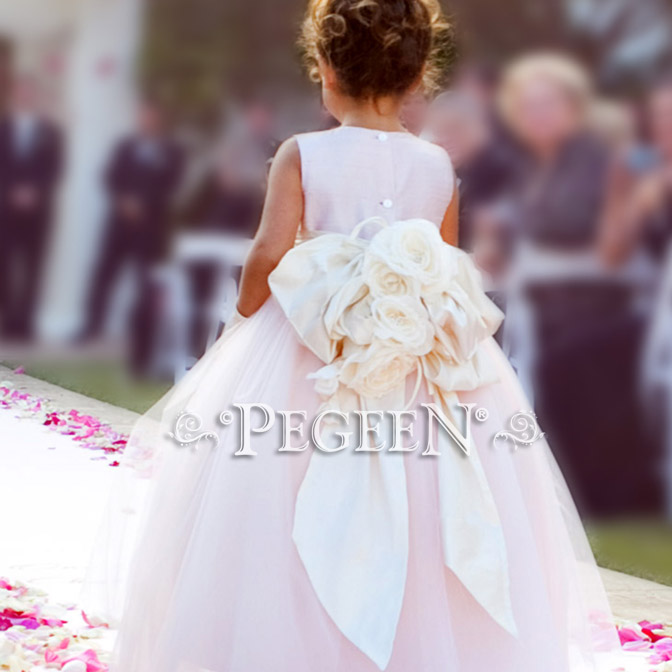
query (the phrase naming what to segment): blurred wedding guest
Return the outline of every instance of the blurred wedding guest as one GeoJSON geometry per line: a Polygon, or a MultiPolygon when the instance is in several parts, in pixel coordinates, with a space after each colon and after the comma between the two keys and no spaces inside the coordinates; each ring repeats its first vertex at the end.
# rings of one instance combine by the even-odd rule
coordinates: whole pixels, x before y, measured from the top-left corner
{"type": "Polygon", "coordinates": [[[271,132],[271,119],[269,111],[262,104],[250,104],[231,119],[210,161],[205,177],[185,206],[180,217],[190,229],[215,231],[252,238],[256,232],[263,204],[268,162],[273,156],[279,144],[271,132]]]}
{"type": "Polygon", "coordinates": [[[601,100],[594,107],[592,118],[592,128],[611,149],[611,163],[608,182],[607,205],[601,225],[599,241],[599,252],[604,263],[613,268],[632,262],[633,222],[633,208],[636,204],[640,185],[648,182],[648,177],[658,164],[659,158],[654,147],[642,138],[641,123],[636,110],[632,105],[619,101],[601,100]]]}
{"type": "MultiPolygon", "coordinates": [[[[219,147],[211,169],[203,182],[189,200],[179,216],[189,230],[252,239],[256,233],[260,220],[265,194],[268,168],[276,143],[267,139],[271,137],[266,127],[255,124],[250,126],[250,114],[243,118],[244,124],[233,123],[219,147]]],[[[194,356],[200,357],[206,348],[212,304],[216,304],[223,269],[213,259],[191,263],[189,271],[191,290],[191,349],[194,356]]],[[[232,273],[237,280],[238,270],[232,273]]]]}
{"type": "Polygon", "coordinates": [[[621,216],[606,223],[603,244],[605,257],[612,263],[621,263],[638,250],[643,248],[654,264],[661,266],[672,238],[672,78],[661,81],[651,92],[646,107],[646,119],[655,158],[648,163],[648,168],[637,182],[630,182],[628,191],[621,188],[617,202],[621,216]]]}
{"type": "Polygon", "coordinates": [[[640,218],[645,222],[644,237],[649,252],[657,261],[661,261],[672,240],[672,77],[659,84],[651,94],[648,106],[648,119],[652,140],[659,159],[659,163],[646,182],[642,183],[641,191],[637,199],[637,204],[641,210],[640,218]]]}
{"type": "Polygon", "coordinates": [[[601,99],[595,101],[590,112],[589,127],[604,144],[611,149],[612,153],[627,154],[634,147],[638,146],[637,122],[634,110],[628,105],[617,100],[601,99]]]}
{"type": "Polygon", "coordinates": [[[638,362],[642,325],[633,310],[633,289],[628,282],[602,275],[595,250],[605,209],[610,157],[607,147],[590,131],[590,115],[594,100],[590,79],[581,66],[564,56],[550,54],[527,56],[513,63],[504,75],[498,99],[500,112],[514,143],[517,158],[512,165],[511,206],[521,242],[516,261],[519,272],[528,277],[524,292],[533,315],[535,405],[545,428],[556,447],[559,460],[569,472],[579,504],[586,514],[601,515],[652,510],[658,506],[660,493],[652,455],[642,438],[637,394],[638,362]]]}
{"type": "Polygon", "coordinates": [[[272,129],[273,125],[273,117],[271,109],[262,101],[251,101],[243,110],[243,126],[240,130],[240,139],[244,138],[248,142],[252,145],[255,151],[267,158],[272,157],[275,153],[280,144],[274,134],[272,129]]]}
{"type": "Polygon", "coordinates": [[[429,99],[422,87],[418,87],[417,89],[407,94],[402,105],[400,115],[400,119],[404,127],[411,133],[415,135],[420,135],[425,125],[429,104],[429,99]]]}
{"type": "Polygon", "coordinates": [[[469,250],[473,248],[473,227],[474,211],[494,200],[508,179],[510,167],[500,151],[501,147],[495,140],[490,108],[480,99],[459,91],[449,91],[439,94],[430,104],[422,137],[444,148],[449,155],[458,180],[460,203],[459,247],[469,250]]]}
{"type": "Polygon", "coordinates": [[[550,54],[524,57],[512,64],[505,74],[498,96],[499,108],[505,126],[515,143],[516,155],[512,173],[512,185],[517,192],[521,234],[535,243],[556,249],[575,250],[590,248],[595,243],[604,197],[609,161],[609,154],[603,143],[590,132],[589,124],[593,98],[590,78],[581,67],[567,58],[550,54]]]}
{"type": "Polygon", "coordinates": [[[241,172],[237,167],[237,161],[235,155],[218,162],[186,206],[181,217],[192,230],[204,230],[238,235],[251,238],[255,235],[259,222],[263,205],[266,168],[268,159],[259,158],[257,169],[253,175],[246,171],[241,172]]]}
{"type": "Polygon", "coordinates": [[[40,92],[36,81],[28,77],[18,77],[12,85],[8,112],[0,123],[0,314],[2,321],[2,333],[5,338],[26,340],[33,336],[35,316],[50,233],[54,198],[62,168],[62,144],[60,131],[42,112],[40,92]]]}
{"type": "Polygon", "coordinates": [[[131,368],[135,374],[143,374],[148,366],[153,339],[152,328],[154,321],[152,289],[150,269],[163,255],[169,233],[170,208],[182,171],[182,153],[168,134],[164,110],[155,100],[146,97],[138,106],[135,132],[121,140],[113,151],[104,177],[109,203],[105,235],[89,298],[88,324],[83,337],[92,338],[99,337],[105,325],[110,297],[122,270],[132,264],[135,278],[134,293],[134,305],[131,310],[129,334],[131,368]]]}
{"type": "Polygon", "coordinates": [[[488,111],[480,102],[463,93],[448,91],[439,94],[430,104],[422,133],[422,137],[444,148],[449,155],[454,169],[459,170],[471,162],[487,145],[491,136],[488,111]]]}
{"type": "Polygon", "coordinates": [[[500,75],[498,68],[486,63],[472,60],[467,60],[458,66],[451,80],[451,90],[466,96],[478,103],[488,110],[493,106],[500,75]]]}
{"type": "Polygon", "coordinates": [[[485,201],[477,205],[470,214],[474,231],[473,243],[471,249],[475,263],[490,281],[491,287],[489,293],[502,310],[505,310],[505,296],[503,291],[514,251],[516,239],[516,230],[515,211],[511,208],[511,204],[504,199],[496,200],[485,201]]]}
{"type": "MultiPolygon", "coordinates": [[[[648,312],[647,329],[642,359],[640,381],[648,432],[641,435],[656,447],[655,455],[657,467],[661,474],[666,472],[660,468],[670,457],[671,416],[669,411],[671,398],[669,345],[670,339],[668,325],[672,316],[672,304],[669,298],[669,281],[672,271],[672,79],[665,78],[652,87],[644,107],[644,120],[653,159],[649,156],[646,163],[639,162],[637,171],[619,170],[611,196],[610,218],[605,219],[601,244],[602,257],[612,268],[644,263],[651,274],[651,290],[646,297],[648,312]]],[[[666,493],[668,512],[672,495],[668,474],[666,493]]]]}

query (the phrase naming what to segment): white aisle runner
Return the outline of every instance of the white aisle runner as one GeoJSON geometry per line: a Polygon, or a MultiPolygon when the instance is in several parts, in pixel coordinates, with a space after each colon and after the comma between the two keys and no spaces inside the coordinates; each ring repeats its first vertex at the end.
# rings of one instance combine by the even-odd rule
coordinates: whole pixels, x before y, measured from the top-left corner
{"type": "Polygon", "coordinates": [[[0,409],[0,490],[3,506],[0,540],[0,575],[37,586],[48,592],[54,601],[74,604],[79,598],[82,580],[89,562],[95,533],[100,523],[109,490],[117,471],[106,462],[92,459],[94,452],[84,449],[68,436],[61,435],[29,418],[16,418],[11,410],[0,409]]]}

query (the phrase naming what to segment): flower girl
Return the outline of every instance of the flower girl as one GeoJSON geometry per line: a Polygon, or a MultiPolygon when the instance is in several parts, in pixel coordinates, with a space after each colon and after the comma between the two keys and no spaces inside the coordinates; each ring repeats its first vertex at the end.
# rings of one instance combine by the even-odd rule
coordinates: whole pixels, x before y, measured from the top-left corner
{"type": "MultiPolygon", "coordinates": [[[[515,376],[491,337],[502,318],[480,288],[479,276],[468,256],[456,249],[458,207],[454,173],[445,151],[407,133],[398,120],[402,99],[428,77],[444,25],[435,0],[311,0],[301,38],[312,71],[321,84],[325,106],[342,124],[334,130],[295,136],[282,145],[273,164],[261,226],[244,269],[236,321],[182,383],[136,427],[124,471],[144,485],[146,506],[125,494],[118,515],[140,532],[127,577],[122,560],[110,566],[119,574],[108,588],[124,602],[114,668],[121,672],[513,672],[596,670],[600,651],[618,646],[598,572],[573,504],[543,437],[531,431],[521,443],[509,422],[533,422],[515,376]],[[248,413],[249,445],[240,456],[234,417],[233,406],[248,413]],[[351,411],[361,419],[358,438],[338,428],[351,411]],[[324,422],[311,438],[300,431],[320,413],[324,422]],[[394,434],[396,450],[381,450],[383,432],[394,434]],[[428,433],[419,449],[415,437],[428,433]]],[[[123,555],[130,547],[128,537],[115,532],[108,543],[123,555]]]]}

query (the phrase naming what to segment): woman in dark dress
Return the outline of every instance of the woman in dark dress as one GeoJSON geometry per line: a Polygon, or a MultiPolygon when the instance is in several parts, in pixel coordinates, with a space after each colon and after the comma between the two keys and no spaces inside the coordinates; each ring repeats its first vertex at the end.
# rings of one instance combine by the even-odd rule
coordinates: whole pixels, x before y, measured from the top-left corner
{"type": "Polygon", "coordinates": [[[500,95],[501,116],[511,139],[511,178],[508,186],[509,210],[520,248],[533,251],[536,265],[526,285],[526,298],[532,313],[536,350],[532,372],[536,408],[584,513],[597,516],[648,511],[657,507],[660,493],[651,452],[643,437],[637,387],[642,325],[633,308],[634,290],[630,283],[619,280],[599,266],[597,251],[606,206],[610,169],[610,153],[590,132],[588,122],[592,99],[590,83],[580,66],[559,56],[527,57],[513,64],[503,79],[500,95]],[[552,278],[535,281],[533,277],[544,276],[549,259],[562,261],[566,270],[552,278]]]}

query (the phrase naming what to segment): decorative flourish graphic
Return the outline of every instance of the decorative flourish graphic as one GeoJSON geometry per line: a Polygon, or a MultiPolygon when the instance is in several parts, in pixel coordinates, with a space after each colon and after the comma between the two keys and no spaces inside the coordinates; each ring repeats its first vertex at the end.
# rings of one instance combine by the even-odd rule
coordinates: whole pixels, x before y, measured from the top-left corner
{"type": "Polygon", "coordinates": [[[545,437],[545,433],[541,431],[537,421],[536,415],[530,411],[520,411],[512,416],[509,423],[511,431],[502,431],[497,433],[493,439],[493,445],[497,446],[497,441],[511,441],[515,450],[522,446],[528,447],[532,445],[537,441],[545,437]]]}
{"type": "Polygon", "coordinates": [[[190,447],[195,451],[202,440],[208,440],[213,441],[213,448],[217,447],[219,443],[219,437],[213,432],[204,432],[200,431],[203,424],[201,418],[195,414],[183,410],[176,419],[174,432],[168,432],[169,437],[177,441],[181,447],[190,447]]]}

